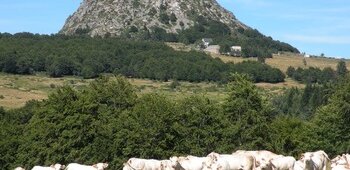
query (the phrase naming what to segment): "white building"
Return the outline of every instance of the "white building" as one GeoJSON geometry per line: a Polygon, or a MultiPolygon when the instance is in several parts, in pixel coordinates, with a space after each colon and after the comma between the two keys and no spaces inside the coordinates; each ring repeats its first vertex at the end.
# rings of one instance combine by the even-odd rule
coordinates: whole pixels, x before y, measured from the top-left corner
{"type": "Polygon", "coordinates": [[[310,55],[308,54],[304,54],[305,59],[306,58],[310,58],[310,55]]]}
{"type": "Polygon", "coordinates": [[[242,48],[241,46],[233,46],[231,47],[231,51],[230,55],[235,56],[241,56],[242,48]]]}
{"type": "Polygon", "coordinates": [[[202,43],[206,49],[213,41],[213,39],[209,38],[203,38],[202,41],[202,43]]]}

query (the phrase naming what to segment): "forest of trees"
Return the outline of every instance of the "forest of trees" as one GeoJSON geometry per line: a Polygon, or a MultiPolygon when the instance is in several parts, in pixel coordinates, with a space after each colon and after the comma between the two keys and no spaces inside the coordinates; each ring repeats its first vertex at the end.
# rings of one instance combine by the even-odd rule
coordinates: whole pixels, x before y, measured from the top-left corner
{"type": "Polygon", "coordinates": [[[350,120],[350,78],[339,79],[331,88],[314,86],[298,91],[300,97],[290,97],[291,91],[277,98],[266,97],[262,91],[253,84],[247,76],[233,73],[227,86],[227,97],[223,103],[201,96],[196,96],[175,100],[161,94],[153,93],[138,96],[133,86],[124,78],[120,76],[112,77],[100,77],[86,87],[78,90],[67,86],[58,89],[46,100],[41,102],[35,101],[28,102],[25,107],[7,111],[0,109],[0,169],[9,169],[18,166],[29,168],[34,165],[43,165],[57,162],[64,163],[77,162],[87,164],[104,161],[109,161],[111,169],[119,169],[124,161],[131,157],[166,159],[173,155],[205,155],[213,151],[224,153],[230,153],[234,150],[241,149],[252,150],[267,149],[280,154],[297,156],[306,151],[321,149],[325,150],[331,157],[335,155],[350,151],[350,128],[348,124],[350,120]],[[298,98],[309,102],[322,97],[322,101],[315,101],[313,105],[316,109],[310,111],[306,117],[302,111],[297,115],[291,113],[300,111],[285,110],[285,104],[291,104],[289,108],[302,106],[292,105],[295,102],[275,104],[277,99],[292,100],[298,98]],[[315,95],[321,91],[326,91],[321,93],[319,97],[309,97],[315,95]],[[326,89],[333,89],[329,93],[326,89]]]}
{"type": "Polygon", "coordinates": [[[204,53],[194,51],[186,52],[176,51],[161,42],[128,40],[115,38],[68,37],[60,35],[35,35],[28,33],[19,33],[14,35],[8,34],[0,34],[0,71],[15,74],[34,74],[37,72],[45,72],[50,76],[55,77],[59,77],[67,75],[74,75],[81,76],[85,78],[93,78],[98,77],[100,73],[112,73],[121,74],[127,77],[144,78],[166,81],[170,79],[194,82],[206,81],[223,82],[227,82],[228,78],[230,72],[248,73],[253,78],[255,82],[268,82],[275,83],[284,81],[284,74],[279,70],[258,62],[248,62],[237,64],[229,63],[225,63],[219,59],[215,59],[204,53]]]}
{"type": "Polygon", "coordinates": [[[311,67],[304,69],[299,67],[296,69],[293,67],[289,67],[287,70],[287,76],[292,78],[297,81],[304,83],[322,83],[333,82],[340,77],[341,77],[345,76],[348,72],[347,68],[346,63],[345,61],[339,61],[337,65],[337,69],[335,70],[329,67],[327,67],[322,70],[319,68],[311,67]]]}

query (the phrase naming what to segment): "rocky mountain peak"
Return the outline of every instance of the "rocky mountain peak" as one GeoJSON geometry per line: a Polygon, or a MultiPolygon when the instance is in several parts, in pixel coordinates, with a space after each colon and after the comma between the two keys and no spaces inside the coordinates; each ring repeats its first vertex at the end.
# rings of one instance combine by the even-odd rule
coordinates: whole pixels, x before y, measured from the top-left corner
{"type": "Polygon", "coordinates": [[[131,28],[136,29],[146,29],[151,30],[156,27],[162,28],[169,33],[176,33],[181,30],[186,29],[194,25],[196,21],[195,18],[201,16],[207,19],[215,20],[225,24],[231,28],[232,30],[240,28],[246,29],[249,28],[235,18],[233,14],[222,7],[214,0],[84,0],[76,12],[68,18],[64,26],[60,32],[67,35],[73,35],[80,32],[84,32],[92,36],[103,36],[107,34],[116,36],[131,28]]]}

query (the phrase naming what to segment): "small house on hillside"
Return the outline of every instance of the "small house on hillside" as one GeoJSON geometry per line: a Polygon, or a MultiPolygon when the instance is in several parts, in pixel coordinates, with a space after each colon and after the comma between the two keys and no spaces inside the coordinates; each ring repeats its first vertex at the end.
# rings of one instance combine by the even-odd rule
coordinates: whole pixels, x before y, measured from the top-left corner
{"type": "Polygon", "coordinates": [[[213,42],[213,39],[209,38],[203,38],[202,41],[203,46],[206,48],[213,42]]]}
{"type": "Polygon", "coordinates": [[[233,56],[237,57],[241,56],[242,51],[242,47],[240,46],[231,46],[231,50],[230,55],[233,56]]]}

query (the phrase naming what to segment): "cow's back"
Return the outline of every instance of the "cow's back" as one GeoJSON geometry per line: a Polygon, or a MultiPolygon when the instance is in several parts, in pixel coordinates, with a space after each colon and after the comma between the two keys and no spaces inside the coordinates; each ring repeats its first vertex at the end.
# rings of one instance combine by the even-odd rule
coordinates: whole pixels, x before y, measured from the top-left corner
{"type": "Polygon", "coordinates": [[[35,166],[31,169],[34,170],[56,170],[54,168],[48,167],[39,166],[35,166]]]}
{"type": "Polygon", "coordinates": [[[96,168],[94,168],[91,166],[83,165],[76,163],[70,163],[66,168],[65,170],[96,170],[96,168]]]}
{"type": "Polygon", "coordinates": [[[180,159],[179,158],[179,162],[182,168],[186,170],[202,170],[203,168],[203,162],[205,162],[206,158],[204,157],[188,156],[187,157],[180,159]]]}
{"type": "MultiPolygon", "coordinates": [[[[136,158],[131,158],[127,161],[127,165],[123,166],[131,167],[127,169],[136,170],[160,170],[161,168],[161,161],[157,160],[149,159],[151,160],[146,159],[136,158]]],[[[124,168],[122,169],[126,169],[128,168],[124,168]]]]}
{"type": "Polygon", "coordinates": [[[250,170],[255,168],[255,159],[253,156],[240,154],[233,154],[231,155],[220,155],[219,159],[223,159],[227,161],[231,170],[241,169],[246,170],[250,170]]]}
{"type": "Polygon", "coordinates": [[[280,170],[293,170],[294,168],[295,163],[296,161],[294,157],[288,156],[286,157],[282,156],[284,157],[280,157],[273,159],[270,161],[273,168],[273,169],[280,170]]]}

